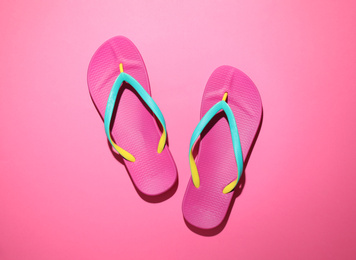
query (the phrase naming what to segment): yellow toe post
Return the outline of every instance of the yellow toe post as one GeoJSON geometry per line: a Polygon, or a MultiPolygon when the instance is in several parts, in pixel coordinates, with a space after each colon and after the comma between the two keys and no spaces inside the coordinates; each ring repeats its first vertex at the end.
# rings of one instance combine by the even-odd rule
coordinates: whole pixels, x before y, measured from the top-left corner
{"type": "Polygon", "coordinates": [[[121,73],[123,73],[124,69],[123,71],[123,64],[121,63],[119,64],[120,72],[121,73]]]}
{"type": "Polygon", "coordinates": [[[222,100],[226,102],[226,101],[228,94],[226,91],[225,93],[222,100]]]}

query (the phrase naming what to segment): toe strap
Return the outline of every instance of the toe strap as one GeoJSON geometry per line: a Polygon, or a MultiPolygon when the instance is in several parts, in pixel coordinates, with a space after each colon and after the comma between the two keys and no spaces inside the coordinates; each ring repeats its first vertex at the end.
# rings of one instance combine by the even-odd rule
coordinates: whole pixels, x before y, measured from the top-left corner
{"type": "Polygon", "coordinates": [[[166,144],[167,134],[166,130],[166,126],[164,118],[159,108],[155,102],[150,95],[142,86],[138,81],[128,74],[123,71],[123,66],[120,62],[120,73],[114,83],[110,92],[106,107],[104,121],[105,130],[107,137],[111,144],[114,148],[122,157],[131,162],[133,162],[137,159],[130,153],[119,146],[113,141],[110,131],[110,126],[115,105],[118,93],[121,86],[124,81],[132,86],[155,115],[158,119],[163,128],[163,132],[159,141],[157,150],[158,154],[162,152],[166,144]]]}
{"type": "Polygon", "coordinates": [[[226,101],[227,93],[224,94],[223,100],[215,104],[203,117],[198,124],[193,133],[190,141],[189,156],[190,167],[192,176],[192,180],[195,187],[198,188],[200,187],[200,179],[195,161],[192,152],[193,147],[200,135],[207,125],[212,119],[219,111],[223,110],[227,116],[231,134],[234,152],[238,171],[237,175],[237,179],[228,184],[222,191],[225,194],[231,192],[236,186],[242,174],[243,170],[243,158],[240,140],[238,130],[236,123],[235,117],[230,107],[226,101]]]}

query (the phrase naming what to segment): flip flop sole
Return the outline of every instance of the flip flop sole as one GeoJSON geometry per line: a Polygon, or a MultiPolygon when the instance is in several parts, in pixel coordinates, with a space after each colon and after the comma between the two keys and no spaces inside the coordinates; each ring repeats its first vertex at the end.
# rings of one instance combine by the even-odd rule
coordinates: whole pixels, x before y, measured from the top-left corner
{"type": "MultiPolygon", "coordinates": [[[[232,199],[234,191],[223,195],[223,190],[225,186],[237,178],[237,166],[234,154],[230,130],[226,116],[223,112],[219,112],[207,126],[202,133],[197,158],[195,159],[200,178],[200,187],[196,188],[190,178],[183,201],[182,209],[185,220],[194,226],[203,229],[212,229],[220,225],[223,221],[226,215],[232,199]]],[[[221,66],[214,71],[209,79],[204,92],[201,109],[201,118],[213,106],[220,101],[226,92],[228,93],[227,102],[231,108],[235,117],[240,137],[242,151],[244,162],[252,144],[260,123],[262,112],[262,105],[260,96],[256,87],[249,77],[237,69],[229,66],[221,66]]]]}
{"type": "MultiPolygon", "coordinates": [[[[116,112],[113,116],[111,134],[115,142],[121,147],[135,156],[136,162],[131,162],[123,160],[132,180],[139,191],[148,196],[155,196],[163,193],[170,189],[174,184],[177,178],[177,170],[171,154],[167,145],[161,153],[157,153],[157,147],[161,136],[161,132],[153,114],[141,98],[131,86],[124,82],[119,91],[116,112]]],[[[139,52],[133,43],[128,39],[122,36],[118,36],[110,39],[100,46],[93,56],[88,69],[88,84],[91,97],[102,119],[104,118],[106,106],[111,89],[120,72],[119,64],[122,63],[124,72],[130,75],[136,79],[151,96],[149,80],[143,60],[139,52]]]]}

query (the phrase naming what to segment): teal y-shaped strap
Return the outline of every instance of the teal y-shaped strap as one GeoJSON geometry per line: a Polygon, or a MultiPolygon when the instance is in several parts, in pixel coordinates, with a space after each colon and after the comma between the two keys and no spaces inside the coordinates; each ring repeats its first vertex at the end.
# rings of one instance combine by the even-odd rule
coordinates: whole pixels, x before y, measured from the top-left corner
{"type": "Polygon", "coordinates": [[[240,140],[235,118],[232,111],[230,107],[226,101],[227,93],[224,94],[223,100],[214,105],[203,117],[198,124],[193,133],[191,139],[190,144],[189,155],[189,159],[193,183],[196,188],[199,188],[200,184],[200,180],[196,164],[193,157],[192,150],[193,146],[206,126],[217,113],[221,110],[223,110],[227,116],[231,134],[234,152],[238,170],[238,175],[236,180],[228,184],[223,190],[224,194],[231,192],[236,186],[241,176],[243,169],[243,159],[240,140]]]}
{"type": "Polygon", "coordinates": [[[163,132],[159,141],[157,152],[160,153],[162,152],[165,146],[167,133],[166,132],[166,126],[164,118],[159,108],[155,102],[152,98],[140,84],[140,83],[128,74],[123,72],[123,66],[120,62],[120,73],[114,83],[110,92],[106,107],[104,121],[105,131],[108,139],[117,152],[127,160],[133,162],[135,161],[135,157],[131,154],[122,148],[117,145],[112,139],[110,132],[110,126],[113,112],[118,93],[121,86],[124,81],[128,83],[133,87],[143,100],[148,106],[158,119],[163,127],[163,132]]]}

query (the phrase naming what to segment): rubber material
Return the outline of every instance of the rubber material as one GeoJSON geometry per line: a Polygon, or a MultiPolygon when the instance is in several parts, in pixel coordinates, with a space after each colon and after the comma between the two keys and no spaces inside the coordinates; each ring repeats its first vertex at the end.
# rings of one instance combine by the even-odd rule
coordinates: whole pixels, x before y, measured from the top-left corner
{"type": "MultiPolygon", "coordinates": [[[[231,136],[230,127],[225,113],[222,111],[215,115],[205,128],[200,137],[199,149],[195,161],[200,178],[200,188],[195,188],[191,177],[188,183],[182,205],[183,215],[186,221],[192,225],[201,229],[212,229],[218,226],[223,222],[233,197],[234,192],[224,194],[222,191],[227,185],[235,180],[238,172],[234,149],[231,136]]],[[[257,132],[261,118],[262,112],[262,105],[260,96],[256,87],[249,77],[239,70],[230,66],[221,66],[214,71],[207,82],[203,96],[201,110],[201,118],[216,104],[220,102],[225,93],[228,93],[227,101],[234,115],[240,138],[242,154],[244,162],[257,132]]]]}
{"type": "Polygon", "coordinates": [[[122,155],[125,159],[129,161],[134,162],[135,160],[134,156],[120,147],[112,141],[110,130],[110,126],[113,112],[119,90],[122,85],[124,81],[130,84],[136,91],[140,96],[145,103],[151,110],[159,120],[163,128],[163,132],[160,139],[157,150],[158,154],[162,152],[166,142],[166,126],[164,118],[159,108],[155,102],[151,97],[139,83],[132,77],[126,73],[123,72],[123,66],[120,62],[120,73],[115,82],[110,92],[105,112],[104,122],[105,130],[108,139],[117,152],[122,155]]]}
{"type": "Polygon", "coordinates": [[[236,160],[237,166],[238,171],[236,180],[228,184],[222,191],[224,193],[229,193],[234,189],[238,182],[241,176],[243,169],[243,161],[240,140],[236,123],[235,118],[231,109],[225,101],[228,93],[225,93],[222,101],[220,101],[211,108],[203,117],[195,129],[191,137],[189,153],[189,158],[192,176],[192,180],[195,187],[199,188],[200,184],[200,180],[196,164],[194,160],[192,152],[192,148],[195,143],[206,126],[213,118],[219,111],[223,110],[227,117],[230,129],[233,147],[236,160]]]}
{"type": "MultiPolygon", "coordinates": [[[[118,144],[125,150],[130,152],[136,158],[135,162],[124,160],[123,161],[137,189],[145,195],[154,196],[164,193],[172,187],[177,179],[177,170],[168,146],[166,145],[161,153],[157,153],[157,146],[160,140],[162,133],[159,123],[157,124],[154,114],[131,85],[124,81],[121,86],[118,95],[115,110],[112,119],[112,124],[111,135],[114,142],[118,144]]],[[[88,85],[91,97],[102,119],[104,119],[106,107],[110,92],[113,85],[120,73],[120,68],[119,64],[122,63],[124,72],[133,77],[145,90],[150,96],[151,93],[149,81],[146,69],[140,53],[132,42],[124,36],[118,36],[110,39],[100,46],[93,56],[89,65],[88,72],[88,85]]]]}

